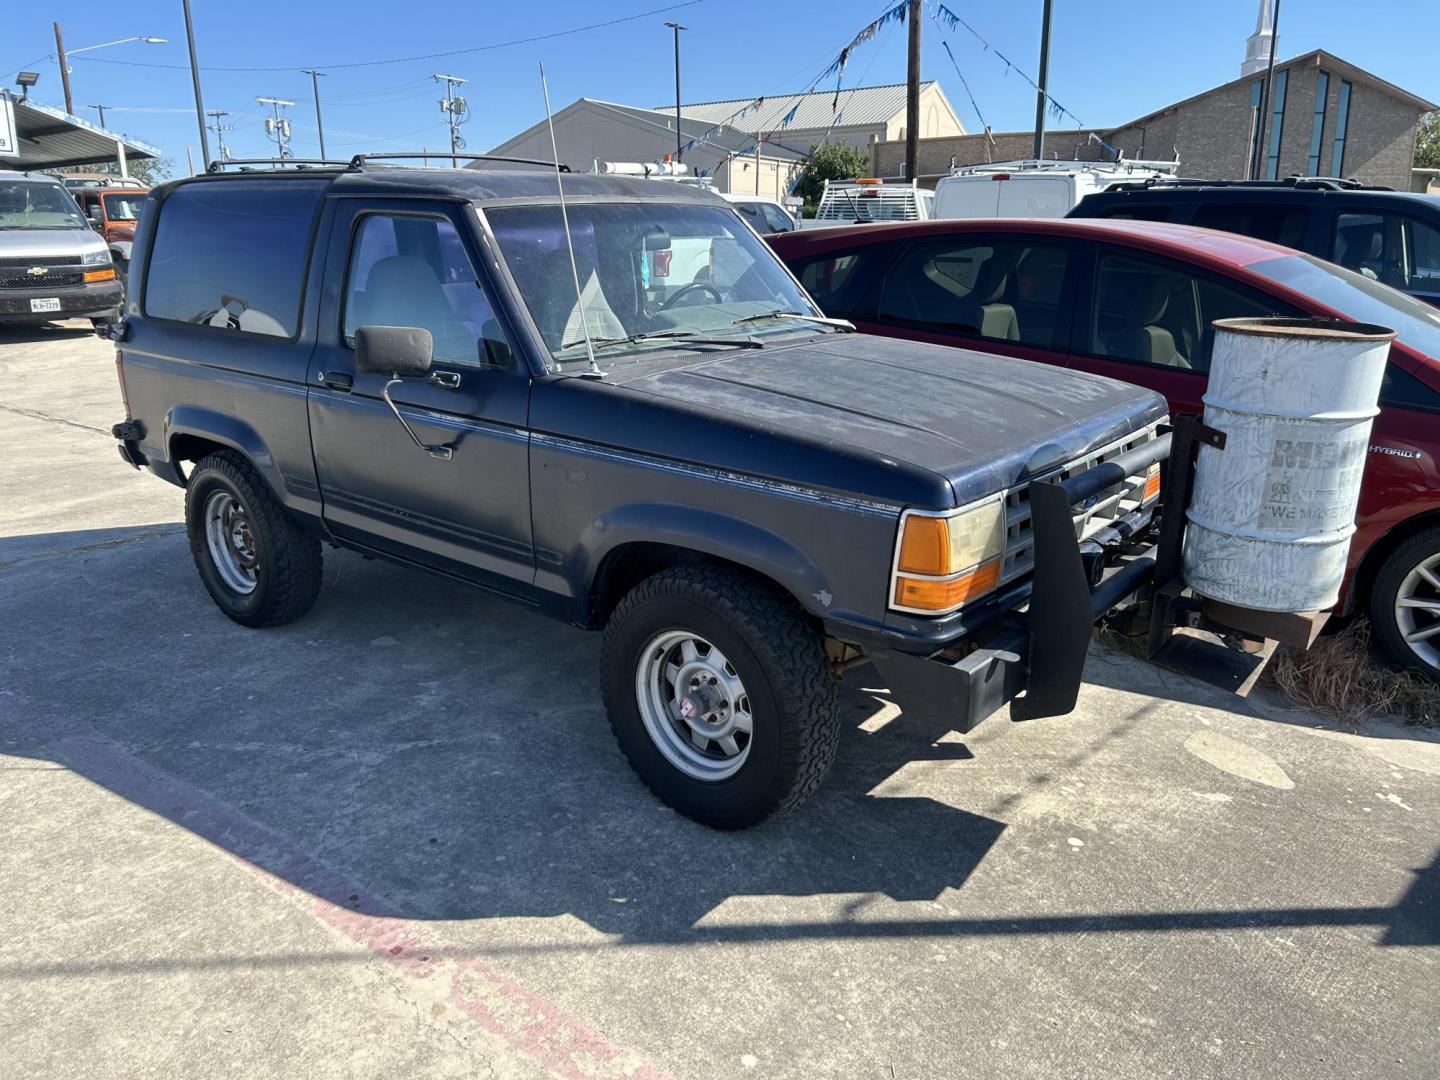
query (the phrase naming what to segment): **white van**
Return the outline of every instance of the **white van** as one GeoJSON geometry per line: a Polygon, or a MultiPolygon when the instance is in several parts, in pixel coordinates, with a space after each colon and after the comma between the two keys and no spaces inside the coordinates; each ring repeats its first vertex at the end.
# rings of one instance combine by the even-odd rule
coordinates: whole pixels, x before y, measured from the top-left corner
{"type": "Polygon", "coordinates": [[[1102,162],[1026,160],[956,168],[950,176],[939,179],[935,191],[935,217],[945,219],[1007,217],[1063,217],[1086,196],[1118,183],[1131,183],[1151,177],[1174,177],[1179,162],[1131,161],[1102,162]]]}

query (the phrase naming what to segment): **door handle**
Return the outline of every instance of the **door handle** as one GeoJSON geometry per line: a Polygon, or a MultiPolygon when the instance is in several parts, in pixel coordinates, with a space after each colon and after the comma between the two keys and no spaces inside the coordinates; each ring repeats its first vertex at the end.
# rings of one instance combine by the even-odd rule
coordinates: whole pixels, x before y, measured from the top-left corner
{"type": "Polygon", "coordinates": [[[432,385],[447,389],[458,389],[462,378],[458,372],[439,370],[434,370],[429,373],[427,381],[432,385]]]}
{"type": "Polygon", "coordinates": [[[353,385],[353,376],[347,373],[338,373],[322,372],[318,377],[318,381],[324,386],[330,389],[343,392],[351,392],[353,385]]]}

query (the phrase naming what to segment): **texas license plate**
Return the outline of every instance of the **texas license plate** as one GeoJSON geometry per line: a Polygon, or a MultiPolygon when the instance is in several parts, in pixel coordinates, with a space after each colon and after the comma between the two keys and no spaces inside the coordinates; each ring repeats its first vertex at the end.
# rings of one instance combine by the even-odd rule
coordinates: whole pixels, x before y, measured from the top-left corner
{"type": "Polygon", "coordinates": [[[30,309],[32,313],[49,312],[57,312],[61,310],[61,302],[59,298],[40,298],[30,300],[30,309]]]}

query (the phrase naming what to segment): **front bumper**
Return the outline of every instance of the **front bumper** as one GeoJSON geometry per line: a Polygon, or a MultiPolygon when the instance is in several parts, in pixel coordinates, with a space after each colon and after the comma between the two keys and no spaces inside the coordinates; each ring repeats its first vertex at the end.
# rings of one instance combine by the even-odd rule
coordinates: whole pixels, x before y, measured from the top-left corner
{"type": "Polygon", "coordinates": [[[123,301],[123,285],[118,278],[110,281],[61,287],[13,288],[0,289],[0,322],[41,322],[72,318],[100,317],[118,311],[123,301]],[[59,299],[60,311],[32,312],[31,299],[59,299]]]}
{"type": "Polygon", "coordinates": [[[1004,613],[980,632],[928,657],[881,647],[868,653],[904,713],[965,733],[1013,698],[1012,719],[1065,715],[1075,707],[1085,662],[1095,622],[1152,585],[1159,518],[1154,502],[1143,506],[1082,541],[1077,537],[1073,510],[1105,488],[1168,458],[1171,439],[1167,433],[1107,462],[1063,480],[1037,481],[1028,487],[1036,546],[1027,608],[1004,613]]]}

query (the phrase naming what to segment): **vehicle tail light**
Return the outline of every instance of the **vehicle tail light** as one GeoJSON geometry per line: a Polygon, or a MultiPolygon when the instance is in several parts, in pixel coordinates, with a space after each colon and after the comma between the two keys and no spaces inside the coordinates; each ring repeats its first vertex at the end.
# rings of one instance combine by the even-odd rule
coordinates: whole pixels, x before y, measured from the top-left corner
{"type": "Polygon", "coordinates": [[[1006,181],[1010,179],[1010,174],[995,174],[991,177],[993,181],[1006,181]]]}
{"type": "Polygon", "coordinates": [[[103,269],[83,272],[83,282],[90,283],[108,280],[112,280],[116,278],[116,273],[113,267],[103,269]]]}
{"type": "Polygon", "coordinates": [[[894,608],[928,614],[950,614],[971,600],[997,588],[1005,548],[1006,510],[1002,496],[994,496],[946,514],[908,510],[902,517],[895,556],[891,594],[894,608]]]}
{"type": "Polygon", "coordinates": [[[115,355],[115,363],[118,382],[125,411],[126,418],[130,419],[131,415],[123,364],[123,352],[117,347],[115,355]]]}

